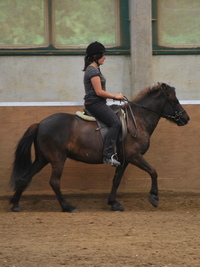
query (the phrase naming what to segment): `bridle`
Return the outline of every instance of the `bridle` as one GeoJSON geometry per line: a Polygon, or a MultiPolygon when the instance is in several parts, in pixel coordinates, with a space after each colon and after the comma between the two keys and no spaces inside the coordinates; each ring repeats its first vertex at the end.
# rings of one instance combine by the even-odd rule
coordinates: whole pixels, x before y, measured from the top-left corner
{"type": "Polygon", "coordinates": [[[180,118],[183,114],[181,110],[178,108],[180,104],[179,103],[175,105],[173,105],[169,98],[168,98],[166,94],[162,89],[161,91],[164,95],[166,99],[166,101],[168,101],[174,110],[174,115],[171,115],[160,112],[157,111],[149,108],[142,105],[130,102],[127,97],[125,95],[124,98],[125,101],[123,102],[127,103],[128,106],[130,106],[130,103],[131,103],[136,106],[146,109],[157,114],[161,117],[169,119],[172,119],[176,121],[176,122],[180,120],[180,118]]]}
{"type": "MultiPolygon", "coordinates": [[[[134,103],[134,105],[148,110],[152,112],[156,113],[161,117],[168,119],[171,119],[176,121],[176,122],[180,120],[180,118],[182,115],[182,111],[178,110],[180,111],[176,110],[173,112],[176,114],[172,115],[171,115],[159,112],[149,108],[145,107],[145,106],[134,103]]],[[[173,106],[170,100],[168,100],[171,105],[173,106]]]]}
{"type": "Polygon", "coordinates": [[[134,135],[130,133],[133,137],[137,137],[137,124],[130,104],[137,106],[155,113],[159,115],[159,116],[164,118],[173,120],[176,122],[178,122],[183,114],[181,110],[179,108],[179,103],[175,105],[173,104],[167,96],[163,89],[161,91],[164,95],[166,99],[166,101],[168,101],[174,110],[174,115],[171,115],[160,112],[149,108],[139,104],[130,102],[126,96],[124,96],[124,103],[128,105],[125,106],[125,108],[127,119],[127,128],[129,128],[128,121],[128,114],[127,110],[129,109],[131,116],[133,122],[135,127],[136,131],[134,135]]]}
{"type": "MultiPolygon", "coordinates": [[[[176,122],[178,122],[183,114],[179,107],[180,107],[180,104],[179,103],[175,104],[173,104],[171,100],[168,97],[166,93],[163,88],[159,88],[161,89],[161,91],[165,97],[167,103],[168,101],[169,103],[172,107],[174,111],[174,115],[171,115],[162,113],[149,109],[150,110],[157,113],[162,117],[167,119],[171,119],[175,121],[176,122]]],[[[142,107],[145,108],[147,107],[142,107]]]]}

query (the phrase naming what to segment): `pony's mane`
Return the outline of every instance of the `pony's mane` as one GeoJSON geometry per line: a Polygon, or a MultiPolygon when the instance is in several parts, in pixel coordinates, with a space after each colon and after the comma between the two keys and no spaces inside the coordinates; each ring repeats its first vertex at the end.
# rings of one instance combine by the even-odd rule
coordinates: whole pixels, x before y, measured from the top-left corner
{"type": "Polygon", "coordinates": [[[138,101],[143,98],[147,95],[155,91],[158,91],[162,85],[162,83],[158,83],[152,87],[150,86],[146,87],[139,92],[131,101],[134,102],[138,101]]]}

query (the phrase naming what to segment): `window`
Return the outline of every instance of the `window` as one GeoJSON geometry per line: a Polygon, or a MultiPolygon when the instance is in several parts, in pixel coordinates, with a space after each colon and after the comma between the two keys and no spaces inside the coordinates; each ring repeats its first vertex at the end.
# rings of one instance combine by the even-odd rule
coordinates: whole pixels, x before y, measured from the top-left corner
{"type": "Polygon", "coordinates": [[[152,12],[153,34],[153,54],[189,54],[200,53],[200,15],[200,0],[175,0],[152,0],[152,12]]]}
{"type": "Polygon", "coordinates": [[[5,0],[0,0],[0,54],[84,54],[85,48],[89,43],[97,40],[105,45],[111,53],[126,54],[130,52],[128,6],[128,0],[64,0],[5,0]]]}

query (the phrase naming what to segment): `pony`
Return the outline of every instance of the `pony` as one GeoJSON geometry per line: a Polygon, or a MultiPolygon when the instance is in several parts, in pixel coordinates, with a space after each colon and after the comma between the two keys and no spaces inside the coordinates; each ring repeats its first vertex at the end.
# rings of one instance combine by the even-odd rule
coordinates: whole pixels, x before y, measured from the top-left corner
{"type": "MultiPolygon", "coordinates": [[[[39,123],[32,124],[26,131],[19,142],[16,149],[14,159],[10,181],[10,185],[15,192],[10,201],[12,205],[12,211],[16,212],[20,211],[19,201],[22,194],[30,184],[32,177],[48,164],[51,163],[52,171],[49,183],[55,193],[59,203],[63,212],[77,212],[76,208],[68,203],[61,192],[60,186],[60,182],[65,162],[67,158],[90,164],[103,164],[103,140],[100,131],[96,131],[97,125],[96,121],[86,121],[74,114],[62,113],[56,113],[46,118],[39,123]],[[32,163],[31,150],[32,144],[34,144],[35,158],[32,163]]],[[[120,106],[126,112],[127,134],[124,139],[117,146],[119,160],[122,164],[116,168],[110,193],[108,197],[108,203],[113,211],[124,211],[124,207],[116,198],[117,191],[124,173],[128,164],[132,164],[143,170],[149,174],[151,178],[151,187],[149,195],[149,201],[154,207],[158,207],[158,196],[157,173],[155,169],[145,160],[144,156],[150,145],[150,138],[154,131],[161,117],[165,118],[169,121],[179,126],[186,125],[190,119],[187,113],[181,105],[176,96],[175,88],[165,83],[158,83],[152,87],[147,87],[140,91],[138,95],[130,101],[126,101],[120,106]]]]}

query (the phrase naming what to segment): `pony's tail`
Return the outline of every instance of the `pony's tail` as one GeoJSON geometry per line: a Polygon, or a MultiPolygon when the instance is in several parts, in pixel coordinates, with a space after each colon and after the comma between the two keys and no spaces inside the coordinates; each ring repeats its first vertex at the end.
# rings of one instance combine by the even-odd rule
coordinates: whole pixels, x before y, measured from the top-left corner
{"type": "Polygon", "coordinates": [[[24,190],[29,184],[32,178],[27,175],[28,174],[30,170],[32,165],[31,154],[31,147],[34,141],[38,131],[38,128],[39,124],[33,124],[26,131],[21,139],[18,144],[15,152],[15,156],[13,164],[13,169],[10,180],[10,184],[11,188],[15,191],[20,188],[24,190]]]}

